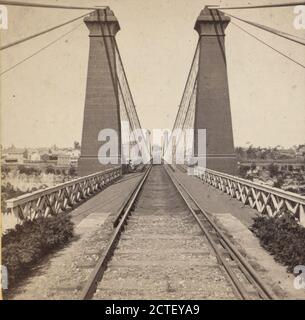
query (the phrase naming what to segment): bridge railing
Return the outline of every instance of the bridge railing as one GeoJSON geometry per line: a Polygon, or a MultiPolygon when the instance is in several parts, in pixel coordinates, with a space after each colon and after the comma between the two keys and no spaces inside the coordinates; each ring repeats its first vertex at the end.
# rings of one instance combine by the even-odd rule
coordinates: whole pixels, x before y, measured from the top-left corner
{"type": "Polygon", "coordinates": [[[195,169],[195,175],[206,183],[228,194],[231,198],[235,198],[240,201],[261,213],[262,214],[268,214],[270,217],[283,212],[289,213],[299,220],[300,223],[305,226],[305,197],[291,192],[284,191],[280,189],[257,183],[234,176],[207,169],[197,167],[195,169]]]}
{"type": "Polygon", "coordinates": [[[85,200],[93,196],[122,175],[121,165],[117,167],[72,180],[58,185],[10,199],[6,201],[7,213],[13,213],[19,220],[32,219],[39,216],[57,215],[62,212],[73,208],[85,200]]]}

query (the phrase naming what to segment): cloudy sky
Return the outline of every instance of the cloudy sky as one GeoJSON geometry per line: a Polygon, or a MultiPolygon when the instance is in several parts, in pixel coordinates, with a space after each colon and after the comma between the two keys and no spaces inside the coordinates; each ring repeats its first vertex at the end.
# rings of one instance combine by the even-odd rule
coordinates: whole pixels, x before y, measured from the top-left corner
{"type": "MultiPolygon", "coordinates": [[[[1,132],[3,145],[28,146],[49,146],[53,144],[60,146],[71,146],[74,140],[80,141],[82,126],[89,44],[87,28],[81,20],[40,37],[1,52],[1,70],[5,70],[80,24],[78,28],[69,35],[1,77],[1,132]]],[[[146,128],[171,128],[177,111],[198,37],[193,27],[200,10],[207,4],[238,5],[288,2],[289,0],[214,1],[184,0],[72,0],[59,0],[55,2],[66,5],[109,5],[119,20],[121,30],[116,37],[142,125],[146,128]]],[[[280,145],[289,146],[305,142],[305,69],[291,62],[255,40],[231,24],[227,29],[226,46],[231,105],[235,145],[245,145],[250,142],[255,145],[268,146],[280,145]]],[[[9,29],[2,32],[2,44],[19,39],[83,14],[85,11],[71,10],[9,7],[9,29]]],[[[305,38],[305,30],[296,30],[293,25],[295,14],[291,8],[282,8],[229,11],[233,14],[305,38]]],[[[305,47],[238,22],[241,26],[296,60],[305,65],[305,47]]],[[[45,3],[54,3],[55,1],[39,1],[45,3]]],[[[23,0],[31,3],[35,0],[23,0]]]]}

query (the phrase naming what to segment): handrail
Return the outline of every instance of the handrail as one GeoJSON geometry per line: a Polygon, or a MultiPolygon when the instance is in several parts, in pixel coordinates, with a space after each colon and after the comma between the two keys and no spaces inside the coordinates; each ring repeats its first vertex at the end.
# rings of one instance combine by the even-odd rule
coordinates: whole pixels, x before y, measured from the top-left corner
{"type": "Polygon", "coordinates": [[[271,192],[276,195],[289,198],[289,200],[294,201],[299,201],[303,204],[305,205],[305,197],[292,192],[286,191],[283,190],[278,188],[255,182],[235,176],[224,173],[223,173],[209,169],[204,169],[209,173],[214,174],[220,177],[231,179],[237,182],[243,183],[245,185],[258,188],[267,192],[271,192]]]}
{"type": "Polygon", "coordinates": [[[61,183],[55,186],[49,187],[42,190],[38,190],[30,193],[24,194],[20,196],[10,199],[9,198],[6,202],[7,206],[11,205],[16,201],[18,201],[18,204],[22,204],[22,200],[26,200],[30,199],[56,191],[65,187],[68,187],[75,184],[75,183],[79,182],[79,183],[88,179],[96,177],[102,174],[106,174],[113,171],[114,170],[120,168],[119,165],[118,167],[109,169],[92,174],[82,177],[77,178],[66,182],[61,183]]]}
{"type": "Polygon", "coordinates": [[[203,181],[224,192],[230,195],[231,197],[241,201],[246,205],[248,205],[252,208],[263,214],[267,213],[269,216],[273,216],[279,213],[289,212],[291,214],[303,225],[305,225],[305,197],[291,192],[286,191],[273,187],[257,183],[235,176],[208,169],[197,167],[195,170],[195,175],[203,181]]]}
{"type": "Polygon", "coordinates": [[[45,189],[22,195],[18,197],[6,200],[7,211],[16,215],[21,220],[29,218],[31,219],[40,215],[57,214],[70,208],[74,207],[79,203],[92,196],[103,189],[103,188],[122,175],[121,165],[116,167],[82,177],[50,187],[45,189]]]}

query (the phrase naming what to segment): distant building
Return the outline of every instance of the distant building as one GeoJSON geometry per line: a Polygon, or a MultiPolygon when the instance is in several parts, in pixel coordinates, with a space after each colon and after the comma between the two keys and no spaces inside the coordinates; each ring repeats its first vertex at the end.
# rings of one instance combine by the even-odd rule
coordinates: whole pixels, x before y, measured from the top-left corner
{"type": "Polygon", "coordinates": [[[58,155],[56,154],[49,154],[49,161],[58,161],[58,155]]]}
{"type": "Polygon", "coordinates": [[[252,163],[255,163],[257,171],[265,170],[268,170],[271,164],[273,164],[277,166],[280,172],[281,171],[290,171],[299,170],[304,171],[305,161],[303,160],[294,159],[268,160],[255,159],[255,160],[248,161],[250,160],[239,160],[240,166],[246,166],[251,167],[252,163]]]}
{"type": "Polygon", "coordinates": [[[298,159],[305,159],[305,145],[301,145],[303,146],[299,146],[299,147],[296,151],[296,155],[298,159]]]}
{"type": "Polygon", "coordinates": [[[41,156],[39,152],[37,151],[33,151],[35,152],[31,152],[29,155],[29,160],[34,162],[41,161],[41,156]]]}
{"type": "Polygon", "coordinates": [[[50,160],[50,155],[46,153],[45,153],[40,156],[41,160],[41,161],[46,162],[50,160]]]}
{"type": "Polygon", "coordinates": [[[290,149],[283,149],[277,150],[277,158],[282,159],[292,159],[296,157],[296,151],[292,148],[288,148],[290,149]]]}
{"type": "Polygon", "coordinates": [[[78,149],[73,149],[69,151],[69,155],[72,157],[79,158],[80,156],[80,152],[82,152],[78,149]]]}
{"type": "Polygon", "coordinates": [[[78,160],[80,156],[80,150],[78,149],[74,149],[70,151],[69,150],[70,160],[70,165],[74,167],[77,167],[78,163],[78,160]]]}
{"type": "Polygon", "coordinates": [[[58,154],[57,157],[57,166],[60,167],[69,167],[71,163],[71,159],[69,154],[67,154],[61,153],[63,154],[58,154]]]}
{"type": "Polygon", "coordinates": [[[23,164],[25,159],[24,158],[25,149],[23,148],[17,148],[13,146],[12,147],[5,149],[4,148],[2,152],[3,162],[9,164],[23,164]]]}

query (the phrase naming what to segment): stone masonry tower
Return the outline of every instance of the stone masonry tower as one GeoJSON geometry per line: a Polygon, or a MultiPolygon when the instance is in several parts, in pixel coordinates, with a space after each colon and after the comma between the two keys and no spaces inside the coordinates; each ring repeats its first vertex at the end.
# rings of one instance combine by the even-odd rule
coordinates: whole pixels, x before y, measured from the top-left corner
{"type": "Polygon", "coordinates": [[[120,159],[121,136],[119,103],[117,94],[118,89],[116,72],[115,49],[114,38],[116,34],[120,29],[119,23],[111,10],[108,8],[105,10],[97,10],[83,20],[89,29],[90,43],[85,103],[81,149],[81,155],[79,161],[79,174],[82,176],[97,172],[112,166],[110,165],[102,165],[98,159],[98,152],[102,144],[107,142],[98,141],[99,132],[103,129],[112,129],[116,131],[118,135],[118,150],[114,157],[120,159]]]}
{"type": "Polygon", "coordinates": [[[197,143],[198,139],[196,129],[206,129],[206,140],[207,144],[206,149],[206,168],[231,174],[236,174],[236,157],[234,152],[234,148],[232,126],[230,106],[228,84],[224,37],[225,37],[225,30],[231,19],[216,10],[211,10],[206,7],[201,12],[195,24],[195,29],[199,34],[199,64],[197,88],[197,93],[194,128],[195,130],[194,141],[194,152],[197,157],[204,157],[204,154],[198,154],[198,150],[197,143]]]}

